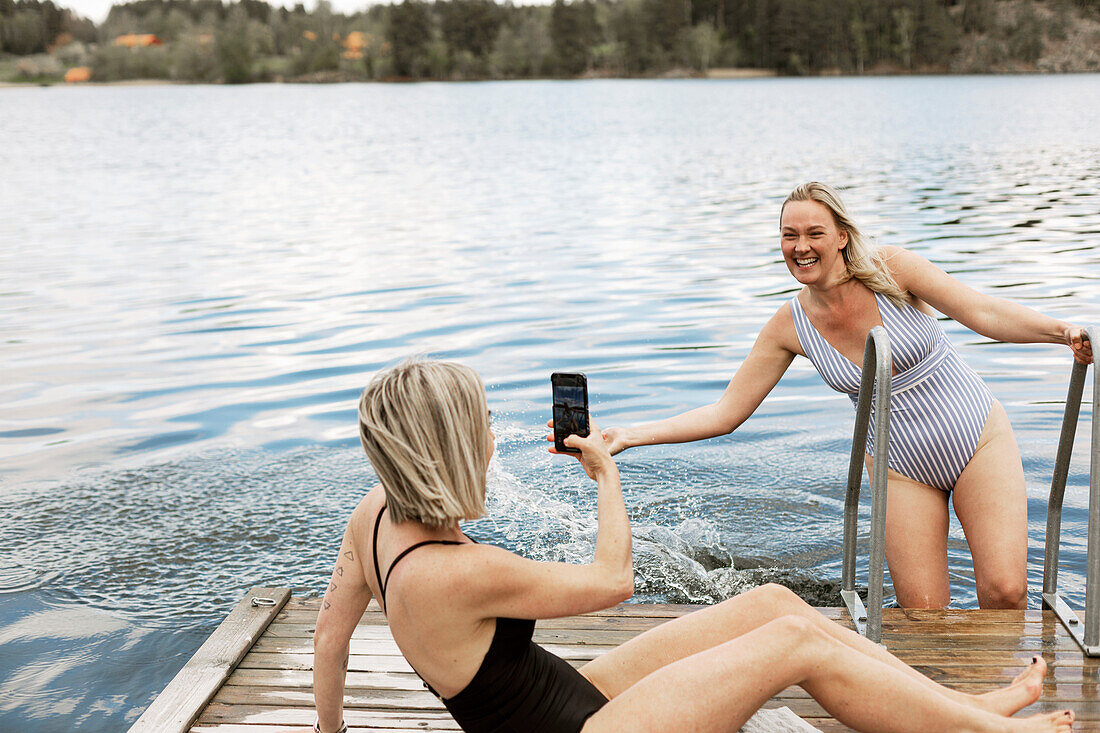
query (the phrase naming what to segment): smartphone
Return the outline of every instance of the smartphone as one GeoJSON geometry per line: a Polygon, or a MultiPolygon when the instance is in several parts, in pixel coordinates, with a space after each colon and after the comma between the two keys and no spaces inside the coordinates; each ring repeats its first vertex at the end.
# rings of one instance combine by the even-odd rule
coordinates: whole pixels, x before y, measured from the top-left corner
{"type": "Polygon", "coordinates": [[[562,441],[569,435],[574,434],[586,438],[589,434],[589,419],[587,385],[586,376],[582,373],[556,373],[551,374],[555,448],[558,452],[579,453],[579,449],[569,448],[562,441]]]}

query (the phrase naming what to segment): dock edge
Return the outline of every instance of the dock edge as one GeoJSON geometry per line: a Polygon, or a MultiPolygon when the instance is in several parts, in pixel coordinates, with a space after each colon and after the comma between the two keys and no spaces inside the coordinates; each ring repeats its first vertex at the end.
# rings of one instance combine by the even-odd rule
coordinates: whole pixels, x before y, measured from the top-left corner
{"type": "Polygon", "coordinates": [[[252,587],[236,606],[131,727],[128,733],[186,733],[229,676],[291,597],[291,589],[285,588],[252,587]]]}

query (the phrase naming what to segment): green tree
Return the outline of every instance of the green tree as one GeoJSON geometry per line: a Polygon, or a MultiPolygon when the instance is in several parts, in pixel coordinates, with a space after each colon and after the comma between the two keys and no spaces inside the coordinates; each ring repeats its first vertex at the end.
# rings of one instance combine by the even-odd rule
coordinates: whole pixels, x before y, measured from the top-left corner
{"type": "Polygon", "coordinates": [[[172,78],[184,81],[195,82],[212,82],[218,79],[221,72],[219,63],[214,51],[213,43],[201,33],[189,33],[180,37],[174,45],[172,57],[172,78]]]}
{"type": "Polygon", "coordinates": [[[431,18],[426,5],[415,0],[406,0],[399,5],[392,6],[387,31],[387,37],[392,46],[394,70],[396,74],[416,78],[424,75],[427,65],[427,47],[432,38],[431,18]]]}
{"type": "Polygon", "coordinates": [[[94,55],[91,62],[92,78],[97,81],[111,81],[137,79],[164,79],[171,78],[172,68],[172,60],[166,47],[160,46],[132,48],[110,45],[102,45],[94,55]]]}
{"type": "Polygon", "coordinates": [[[495,75],[506,78],[531,77],[541,76],[545,73],[546,61],[552,51],[552,43],[549,33],[547,8],[517,9],[517,13],[512,16],[511,23],[505,23],[499,31],[491,56],[491,66],[495,75]]]}
{"type": "Polygon", "coordinates": [[[913,54],[915,21],[913,11],[907,7],[893,9],[893,16],[895,29],[897,54],[899,60],[906,69],[911,69],[913,64],[913,54]]]}
{"type": "Polygon", "coordinates": [[[865,69],[865,65],[868,55],[868,44],[865,25],[857,10],[849,22],[849,33],[852,41],[851,44],[854,66],[857,73],[863,74],[865,69]]]}
{"type": "Polygon", "coordinates": [[[713,60],[717,57],[722,45],[720,32],[708,22],[703,22],[683,32],[682,41],[682,60],[684,65],[705,73],[710,67],[713,60]]]}
{"type": "Polygon", "coordinates": [[[1009,45],[1009,52],[1012,57],[1029,63],[1036,63],[1042,55],[1043,49],[1043,33],[1041,24],[1033,6],[1027,3],[1017,12],[1015,28],[1010,30],[1009,45]]]}
{"type": "Polygon", "coordinates": [[[240,6],[236,6],[230,13],[226,22],[220,26],[215,36],[215,52],[225,81],[232,84],[252,82],[252,68],[254,53],[252,39],[249,31],[248,16],[240,6]]]}
{"type": "Polygon", "coordinates": [[[962,30],[967,33],[974,32],[985,33],[993,28],[995,20],[995,9],[991,0],[962,0],[961,22],[962,30]]]}
{"type": "Polygon", "coordinates": [[[451,0],[447,2],[437,2],[436,9],[439,14],[442,36],[452,51],[467,51],[477,57],[485,57],[492,48],[503,21],[504,8],[491,0],[451,0]]]}
{"type": "Polygon", "coordinates": [[[585,0],[567,3],[562,0],[555,0],[551,9],[550,34],[557,62],[558,72],[567,75],[576,75],[584,71],[588,66],[588,51],[596,35],[595,8],[592,2],[585,0]]]}
{"type": "Polygon", "coordinates": [[[620,52],[623,71],[628,74],[637,74],[652,69],[655,65],[655,56],[641,0],[627,0],[614,6],[609,23],[613,36],[621,46],[620,52]]]}
{"type": "Polygon", "coordinates": [[[7,52],[18,55],[24,55],[44,52],[47,42],[45,25],[40,15],[32,10],[20,10],[9,16],[3,18],[3,22],[0,26],[0,40],[7,52]]]}
{"type": "Polygon", "coordinates": [[[675,51],[682,31],[690,26],[685,17],[683,0],[645,0],[643,22],[647,26],[650,40],[666,52],[675,51]]]}
{"type": "Polygon", "coordinates": [[[915,40],[915,52],[926,62],[941,65],[946,65],[951,56],[959,48],[959,31],[946,9],[938,0],[921,0],[918,6],[919,10],[915,40]]]}

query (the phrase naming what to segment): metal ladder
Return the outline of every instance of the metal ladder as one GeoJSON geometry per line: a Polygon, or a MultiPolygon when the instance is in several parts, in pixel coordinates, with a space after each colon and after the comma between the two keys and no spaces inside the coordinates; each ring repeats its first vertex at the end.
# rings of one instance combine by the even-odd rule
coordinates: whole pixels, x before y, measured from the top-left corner
{"type": "MultiPolygon", "coordinates": [[[[1043,606],[1051,608],[1087,656],[1100,656],[1100,553],[1100,419],[1100,370],[1094,365],[1089,505],[1087,535],[1085,621],[1081,621],[1077,615],[1057,593],[1057,579],[1062,507],[1069,466],[1080,410],[1087,369],[1086,365],[1075,362],[1072,370],[1051,488],[1048,503],[1043,588],[1043,606]]],[[[1084,329],[1085,337],[1090,343],[1095,344],[1096,327],[1084,329]]]]}
{"type": "Polygon", "coordinates": [[[892,360],[889,338],[882,325],[871,329],[866,341],[850,462],[844,518],[844,542],[841,596],[858,633],[877,643],[881,643],[884,574],[885,526],[892,360]],[[859,500],[864,464],[864,455],[873,394],[878,394],[875,403],[875,447],[871,475],[871,529],[868,577],[868,612],[855,590],[856,542],[859,500]]]}

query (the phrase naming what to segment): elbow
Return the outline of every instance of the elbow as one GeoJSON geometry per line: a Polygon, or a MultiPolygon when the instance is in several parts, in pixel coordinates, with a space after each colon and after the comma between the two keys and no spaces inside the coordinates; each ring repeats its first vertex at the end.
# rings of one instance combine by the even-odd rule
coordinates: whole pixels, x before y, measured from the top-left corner
{"type": "Polygon", "coordinates": [[[343,654],[350,640],[345,638],[341,634],[335,633],[324,620],[319,619],[314,632],[313,639],[314,655],[319,658],[338,657],[343,654]]]}
{"type": "Polygon", "coordinates": [[[633,571],[629,568],[626,572],[622,573],[614,586],[614,603],[620,603],[624,602],[632,597],[635,589],[633,571]]]}
{"type": "Polygon", "coordinates": [[[714,431],[716,437],[720,435],[727,435],[732,433],[739,427],[743,420],[727,414],[723,414],[722,410],[716,406],[716,427],[714,431]]]}

